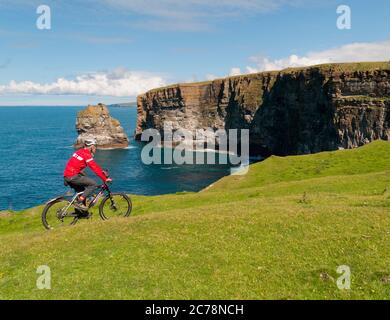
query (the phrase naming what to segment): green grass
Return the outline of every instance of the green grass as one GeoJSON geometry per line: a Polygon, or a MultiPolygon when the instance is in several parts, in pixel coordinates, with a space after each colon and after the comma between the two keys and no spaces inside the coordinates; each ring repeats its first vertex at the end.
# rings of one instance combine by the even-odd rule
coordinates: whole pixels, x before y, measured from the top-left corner
{"type": "Polygon", "coordinates": [[[332,63],[315,65],[310,67],[306,67],[288,68],[281,71],[286,72],[306,70],[310,68],[317,68],[321,71],[325,72],[329,71],[338,72],[366,72],[380,70],[390,70],[390,61],[382,61],[378,62],[364,62],[332,63]]]}
{"type": "Polygon", "coordinates": [[[272,157],[263,162],[252,165],[247,176],[227,176],[201,192],[149,197],[133,197],[134,215],[127,219],[114,219],[103,223],[96,215],[92,221],[84,221],[75,226],[49,232],[43,230],[40,221],[41,207],[14,213],[0,213],[0,299],[265,299],[389,299],[390,285],[386,280],[390,273],[390,142],[377,141],[358,149],[288,157],[272,157]],[[52,290],[38,290],[36,286],[36,270],[39,265],[49,265],[52,273],[52,290]],[[352,273],[351,290],[339,290],[336,285],[337,274],[336,270],[339,265],[349,265],[352,273]]]}

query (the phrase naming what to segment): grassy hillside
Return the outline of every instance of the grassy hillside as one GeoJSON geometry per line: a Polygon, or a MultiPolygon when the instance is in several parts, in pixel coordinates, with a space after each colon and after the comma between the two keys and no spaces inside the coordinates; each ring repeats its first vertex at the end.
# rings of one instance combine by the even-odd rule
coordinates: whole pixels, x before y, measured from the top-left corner
{"type": "Polygon", "coordinates": [[[247,176],[228,176],[202,192],[150,197],[134,197],[134,216],[127,219],[114,219],[103,223],[97,216],[91,221],[84,221],[75,226],[49,232],[43,230],[40,221],[41,207],[17,213],[0,213],[0,298],[79,299],[209,299],[389,299],[390,293],[390,142],[377,141],[358,149],[282,158],[273,157],[252,166],[247,176]],[[37,277],[36,270],[39,265],[49,265],[52,273],[52,290],[38,290],[35,285],[37,277]],[[351,290],[338,290],[336,284],[338,265],[349,265],[352,272],[351,290]]]}

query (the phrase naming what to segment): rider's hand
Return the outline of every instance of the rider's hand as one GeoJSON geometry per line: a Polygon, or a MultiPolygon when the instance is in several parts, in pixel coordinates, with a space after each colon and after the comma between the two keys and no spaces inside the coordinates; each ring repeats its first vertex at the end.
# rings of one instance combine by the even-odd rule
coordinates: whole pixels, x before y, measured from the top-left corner
{"type": "Polygon", "coordinates": [[[112,183],[113,180],[111,178],[107,178],[105,182],[107,184],[108,183],[112,183]]]}

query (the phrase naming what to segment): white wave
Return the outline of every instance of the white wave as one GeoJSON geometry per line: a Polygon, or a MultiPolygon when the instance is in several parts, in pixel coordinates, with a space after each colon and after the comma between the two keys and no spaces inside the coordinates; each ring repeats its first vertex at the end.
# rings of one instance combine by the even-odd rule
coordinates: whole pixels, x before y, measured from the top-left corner
{"type": "Polygon", "coordinates": [[[119,148],[101,148],[103,149],[98,148],[99,151],[104,151],[119,150],[125,150],[134,149],[138,147],[132,146],[127,146],[129,147],[119,148]]]}

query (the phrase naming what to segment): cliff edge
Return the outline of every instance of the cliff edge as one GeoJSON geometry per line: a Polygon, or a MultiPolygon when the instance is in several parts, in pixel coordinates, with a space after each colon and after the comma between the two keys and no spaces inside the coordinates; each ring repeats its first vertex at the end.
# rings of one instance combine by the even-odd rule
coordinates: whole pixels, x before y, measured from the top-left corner
{"type": "Polygon", "coordinates": [[[251,153],[265,155],[284,155],[313,153],[328,150],[357,147],[377,139],[390,140],[390,62],[363,63],[327,64],[304,68],[291,68],[280,71],[258,73],[224,78],[211,81],[187,84],[177,84],[162,88],[154,89],[137,97],[137,119],[136,138],[139,139],[143,131],[149,128],[154,128],[162,131],[164,123],[169,121],[173,129],[183,128],[190,130],[211,128],[215,129],[249,129],[251,153]]]}

